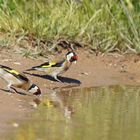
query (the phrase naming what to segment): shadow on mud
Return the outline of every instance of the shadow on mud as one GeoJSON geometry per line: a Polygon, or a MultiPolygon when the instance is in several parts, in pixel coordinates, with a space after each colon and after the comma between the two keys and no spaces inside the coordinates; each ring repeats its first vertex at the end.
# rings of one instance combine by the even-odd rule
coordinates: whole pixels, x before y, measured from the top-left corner
{"type": "MultiPolygon", "coordinates": [[[[66,83],[71,83],[80,85],[81,83],[79,80],[71,78],[66,77],[58,76],[58,78],[61,82],[66,83]]],[[[46,79],[53,81],[58,82],[58,81],[54,79],[54,78],[49,75],[45,75],[33,74],[26,72],[24,72],[24,73],[29,75],[38,77],[46,79]]]]}

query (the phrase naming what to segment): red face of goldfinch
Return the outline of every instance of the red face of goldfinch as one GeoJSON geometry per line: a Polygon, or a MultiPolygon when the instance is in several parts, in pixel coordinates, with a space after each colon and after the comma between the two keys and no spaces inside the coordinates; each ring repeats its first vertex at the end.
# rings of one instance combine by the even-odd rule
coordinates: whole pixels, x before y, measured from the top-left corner
{"type": "Polygon", "coordinates": [[[68,52],[66,55],[68,61],[72,62],[76,62],[78,60],[78,56],[73,52],[68,52]]]}

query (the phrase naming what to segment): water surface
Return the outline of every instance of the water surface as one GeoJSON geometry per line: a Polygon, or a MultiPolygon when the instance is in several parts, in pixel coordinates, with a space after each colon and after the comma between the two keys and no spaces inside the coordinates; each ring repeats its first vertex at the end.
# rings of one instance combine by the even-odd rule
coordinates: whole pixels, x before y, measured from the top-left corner
{"type": "Polygon", "coordinates": [[[65,89],[58,91],[54,91],[46,95],[36,111],[32,114],[29,122],[26,122],[19,127],[16,133],[11,139],[18,140],[140,140],[140,88],[135,86],[130,87],[124,86],[114,86],[112,87],[91,88],[75,89],[65,89]]]}

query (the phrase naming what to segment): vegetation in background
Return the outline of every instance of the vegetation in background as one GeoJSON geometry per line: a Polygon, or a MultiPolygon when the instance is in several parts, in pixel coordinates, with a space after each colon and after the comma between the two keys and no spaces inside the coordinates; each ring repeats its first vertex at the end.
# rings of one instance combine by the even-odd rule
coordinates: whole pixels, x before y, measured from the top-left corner
{"type": "MultiPolygon", "coordinates": [[[[7,42],[13,42],[11,46],[17,46],[21,47],[26,46],[25,39],[29,42],[35,38],[35,48],[36,52],[40,51],[40,40],[45,38],[45,41],[56,40],[60,38],[63,38],[71,40],[75,40],[82,44],[88,45],[94,49],[98,49],[100,51],[107,52],[117,50],[125,51],[129,50],[140,53],[140,0],[31,0],[0,0],[0,36],[6,35],[6,38],[0,40],[0,44],[1,46],[7,42]]],[[[29,46],[32,44],[28,43],[27,45],[29,46]]],[[[45,44],[45,47],[49,47],[49,46],[45,44]]]]}

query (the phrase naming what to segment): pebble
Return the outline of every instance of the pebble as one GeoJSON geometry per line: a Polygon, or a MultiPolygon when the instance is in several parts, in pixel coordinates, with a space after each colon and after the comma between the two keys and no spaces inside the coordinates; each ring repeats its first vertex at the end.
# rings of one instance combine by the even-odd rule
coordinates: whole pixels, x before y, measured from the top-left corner
{"type": "Polygon", "coordinates": [[[19,128],[19,124],[17,123],[13,123],[13,125],[12,123],[13,127],[17,128],[18,126],[19,128]]]}
{"type": "Polygon", "coordinates": [[[84,75],[89,75],[89,73],[85,72],[80,73],[84,75]]]}
{"type": "Polygon", "coordinates": [[[19,62],[12,62],[16,65],[21,65],[21,63],[19,62]]]}
{"type": "Polygon", "coordinates": [[[37,108],[37,104],[34,102],[29,102],[29,105],[33,107],[33,108],[37,108]]]}
{"type": "Polygon", "coordinates": [[[13,60],[11,59],[5,59],[1,61],[6,62],[13,60]]]}

